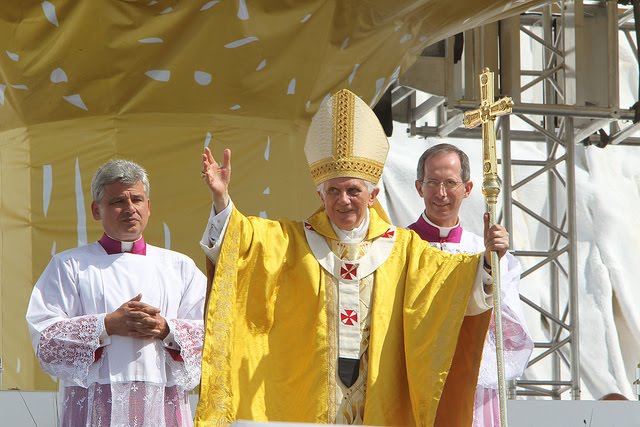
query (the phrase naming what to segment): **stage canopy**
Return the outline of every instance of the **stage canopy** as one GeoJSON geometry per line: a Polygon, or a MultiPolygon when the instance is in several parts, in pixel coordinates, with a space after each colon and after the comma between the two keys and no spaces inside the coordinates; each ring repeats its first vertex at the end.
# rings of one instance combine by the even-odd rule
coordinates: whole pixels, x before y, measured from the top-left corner
{"type": "Polygon", "coordinates": [[[372,105],[427,45],[462,31],[526,10],[536,1],[462,0],[309,0],[303,1],[267,0],[174,1],[162,0],[2,0],[0,7],[0,283],[0,352],[4,369],[2,388],[47,389],[54,385],[35,362],[24,317],[32,286],[54,253],[98,239],[101,227],[91,216],[90,180],[97,167],[110,158],[127,158],[143,164],[151,175],[152,216],[145,236],[149,243],[187,253],[203,265],[197,244],[210,208],[210,197],[200,178],[200,154],[206,145],[218,156],[226,146],[233,150],[232,197],[244,214],[304,219],[319,204],[308,173],[302,149],[309,119],[328,95],[347,87],[372,105]]]}

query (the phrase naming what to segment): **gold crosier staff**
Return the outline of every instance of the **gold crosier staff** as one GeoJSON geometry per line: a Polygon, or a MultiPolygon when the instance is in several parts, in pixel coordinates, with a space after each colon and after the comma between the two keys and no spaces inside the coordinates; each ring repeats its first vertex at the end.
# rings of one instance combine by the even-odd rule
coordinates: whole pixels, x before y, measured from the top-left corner
{"type": "MultiPolygon", "coordinates": [[[[496,223],[496,206],[500,188],[497,172],[497,163],[495,133],[495,117],[511,114],[513,103],[511,97],[504,97],[494,102],[494,73],[485,67],[479,77],[480,85],[481,104],[478,109],[464,113],[463,125],[467,128],[473,128],[481,124],[482,128],[483,160],[483,180],[482,189],[486,202],[486,209],[490,216],[489,221],[491,226],[496,223]]],[[[496,251],[491,251],[491,269],[494,299],[494,316],[496,331],[496,350],[498,377],[500,421],[500,426],[507,426],[507,390],[505,378],[502,320],[502,301],[499,258],[496,251]]]]}

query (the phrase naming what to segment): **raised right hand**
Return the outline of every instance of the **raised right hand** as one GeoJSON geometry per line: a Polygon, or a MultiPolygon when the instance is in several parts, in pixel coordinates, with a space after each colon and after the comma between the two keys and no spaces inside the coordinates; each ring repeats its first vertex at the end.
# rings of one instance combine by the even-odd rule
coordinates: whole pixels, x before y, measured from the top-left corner
{"type": "Polygon", "coordinates": [[[215,211],[218,213],[227,207],[230,199],[228,192],[228,187],[231,177],[231,149],[225,149],[223,153],[223,162],[220,166],[214,158],[208,147],[205,147],[202,157],[202,175],[203,179],[208,186],[212,193],[212,197],[215,211]]]}

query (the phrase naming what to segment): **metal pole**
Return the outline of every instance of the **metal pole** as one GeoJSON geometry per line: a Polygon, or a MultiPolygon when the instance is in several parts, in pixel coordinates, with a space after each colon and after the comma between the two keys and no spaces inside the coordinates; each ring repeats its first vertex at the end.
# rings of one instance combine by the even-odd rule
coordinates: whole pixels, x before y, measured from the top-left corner
{"type": "Polygon", "coordinates": [[[572,137],[574,132],[573,125],[573,118],[569,117],[565,119],[566,158],[567,200],[568,201],[567,212],[569,243],[569,284],[574,288],[569,290],[570,297],[571,341],[571,374],[573,383],[572,394],[572,400],[580,400],[580,372],[579,341],[579,292],[578,285],[577,246],[576,207],[575,157],[575,145],[572,137]]]}

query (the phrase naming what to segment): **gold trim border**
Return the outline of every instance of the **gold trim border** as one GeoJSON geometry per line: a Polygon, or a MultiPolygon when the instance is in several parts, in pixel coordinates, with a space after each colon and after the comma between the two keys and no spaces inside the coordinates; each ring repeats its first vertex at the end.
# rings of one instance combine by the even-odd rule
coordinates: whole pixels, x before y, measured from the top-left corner
{"type": "Polygon", "coordinates": [[[334,97],[333,104],[333,113],[334,129],[332,143],[332,152],[335,158],[341,159],[351,157],[353,153],[354,135],[355,101],[355,95],[347,90],[342,90],[334,97]]]}
{"type": "Polygon", "coordinates": [[[351,177],[364,179],[377,184],[382,174],[384,163],[376,162],[369,159],[357,158],[341,159],[336,160],[332,159],[323,160],[315,163],[310,166],[310,173],[316,185],[329,179],[339,177],[351,177]]]}

